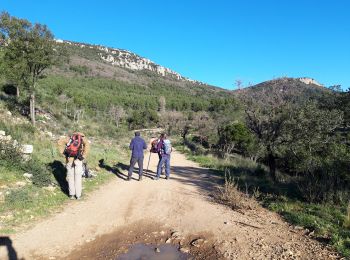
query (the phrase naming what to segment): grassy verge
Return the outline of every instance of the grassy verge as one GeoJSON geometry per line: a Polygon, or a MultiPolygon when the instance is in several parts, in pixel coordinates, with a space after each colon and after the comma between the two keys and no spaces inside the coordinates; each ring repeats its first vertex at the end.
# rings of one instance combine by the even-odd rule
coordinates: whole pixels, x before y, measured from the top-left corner
{"type": "MultiPolygon", "coordinates": [[[[4,153],[0,154],[0,234],[11,234],[28,227],[40,219],[63,209],[64,205],[69,202],[67,194],[64,192],[65,174],[64,158],[60,154],[57,148],[57,140],[45,134],[47,127],[39,130],[32,127],[24,117],[19,120],[14,120],[14,116],[5,118],[0,112],[0,129],[11,135],[13,140],[17,140],[20,144],[30,144],[34,146],[34,151],[31,158],[28,162],[18,158],[18,154],[13,149],[13,155],[8,155],[4,153]],[[23,176],[26,173],[32,174],[32,177],[23,176]]],[[[107,136],[96,135],[91,139],[91,150],[87,160],[89,168],[98,175],[93,178],[83,179],[83,197],[88,194],[102,184],[116,176],[111,172],[99,167],[99,160],[103,159],[106,164],[112,166],[119,162],[126,162],[126,149],[122,144],[122,138],[114,139],[107,136]]],[[[60,128],[57,132],[53,132],[54,136],[59,136],[62,131],[60,128]]],[[[0,149],[7,149],[3,142],[0,147],[0,149]]],[[[53,128],[51,123],[49,127],[53,128]]]]}
{"type": "MultiPolygon", "coordinates": [[[[52,174],[64,174],[64,169],[61,166],[53,170],[48,167],[48,171],[51,175],[53,186],[43,187],[39,187],[23,176],[24,171],[12,170],[7,167],[0,167],[1,174],[0,181],[0,190],[1,194],[0,209],[0,233],[5,234],[15,233],[17,231],[32,224],[39,219],[61,210],[64,204],[68,202],[68,197],[61,189],[60,185],[52,174]]],[[[105,148],[100,144],[96,144],[92,146],[91,155],[89,158],[89,167],[97,173],[97,176],[93,178],[83,179],[83,195],[88,194],[100,185],[115,177],[112,173],[98,167],[98,159],[104,159],[106,163],[113,165],[119,161],[121,162],[125,161],[124,152],[117,148],[105,148]]],[[[35,162],[44,165],[48,165],[47,161],[59,163],[63,162],[63,158],[56,157],[56,156],[35,162]]]]}
{"type": "Polygon", "coordinates": [[[346,205],[314,204],[306,203],[300,199],[294,186],[289,182],[286,176],[280,183],[276,184],[270,179],[264,166],[243,158],[233,158],[225,160],[209,155],[195,155],[187,148],[181,145],[176,145],[177,150],[186,154],[187,158],[200,164],[201,166],[213,169],[224,177],[225,173],[229,172],[231,179],[235,179],[240,190],[254,195],[261,203],[265,207],[280,214],[290,223],[294,225],[301,226],[308,229],[312,237],[330,244],[340,253],[346,257],[350,257],[350,230],[349,219],[350,209],[346,205]]]}

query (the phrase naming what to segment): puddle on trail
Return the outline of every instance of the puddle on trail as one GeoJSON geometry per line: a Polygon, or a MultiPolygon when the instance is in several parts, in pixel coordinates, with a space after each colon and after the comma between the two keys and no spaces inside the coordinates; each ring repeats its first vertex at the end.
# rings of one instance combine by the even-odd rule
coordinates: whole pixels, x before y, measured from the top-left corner
{"type": "Polygon", "coordinates": [[[156,246],[154,245],[136,244],[130,247],[127,253],[121,255],[116,258],[116,260],[172,260],[185,260],[189,259],[189,255],[184,253],[180,252],[176,246],[172,245],[162,245],[156,246]],[[159,252],[156,252],[155,248],[159,248],[159,252]]]}

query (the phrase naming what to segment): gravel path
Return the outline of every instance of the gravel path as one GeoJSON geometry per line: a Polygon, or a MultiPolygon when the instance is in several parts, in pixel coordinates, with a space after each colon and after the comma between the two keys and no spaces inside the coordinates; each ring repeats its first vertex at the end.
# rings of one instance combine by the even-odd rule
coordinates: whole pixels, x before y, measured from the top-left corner
{"type": "MultiPolygon", "coordinates": [[[[150,168],[153,172],[145,176],[142,182],[135,181],[125,182],[126,170],[115,171],[116,178],[80,201],[70,201],[62,212],[42,221],[31,229],[11,237],[18,258],[33,259],[72,259],[74,254],[69,257],[72,252],[82,250],[92,241],[98,241],[102,235],[109,234],[126,227],[135,231],[135,237],[143,237],[136,232],[144,232],[145,226],[137,227],[143,223],[152,223],[152,228],[159,226],[159,231],[165,229],[179,232],[183,237],[190,237],[196,234],[200,234],[204,241],[209,241],[213,249],[224,258],[233,259],[324,259],[337,258],[337,255],[318,242],[311,239],[303,234],[303,230],[296,230],[282,220],[278,215],[260,207],[256,209],[242,212],[234,211],[224,206],[212,202],[210,194],[221,180],[211,175],[209,170],[200,167],[195,163],[188,160],[181,154],[174,151],[172,157],[172,174],[170,180],[161,179],[156,182],[150,178],[154,173],[158,157],[154,153],[151,158],[150,168]]],[[[0,259],[6,259],[6,252],[4,247],[0,247],[0,259]]],[[[116,232],[114,236],[123,236],[124,232],[116,232]]],[[[145,154],[145,166],[147,163],[149,154],[145,154]]]]}

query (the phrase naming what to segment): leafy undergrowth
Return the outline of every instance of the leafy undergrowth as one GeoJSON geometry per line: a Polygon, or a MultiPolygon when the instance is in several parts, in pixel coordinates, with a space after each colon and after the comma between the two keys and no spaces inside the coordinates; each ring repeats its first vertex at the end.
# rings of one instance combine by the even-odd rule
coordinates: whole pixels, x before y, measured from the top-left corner
{"type": "Polygon", "coordinates": [[[213,169],[216,174],[220,174],[224,177],[229,172],[229,180],[226,179],[225,185],[221,189],[222,200],[220,201],[233,208],[237,208],[237,200],[242,196],[237,196],[236,191],[239,190],[254,197],[265,207],[282,215],[286,221],[294,225],[303,227],[309,230],[309,235],[317,240],[331,244],[339,253],[346,257],[350,257],[350,206],[344,205],[322,204],[315,204],[304,202],[298,195],[296,187],[289,183],[287,178],[277,184],[273,183],[264,167],[252,161],[242,158],[220,159],[210,155],[195,155],[187,148],[181,145],[176,145],[177,150],[186,154],[187,158],[198,163],[203,167],[213,169]]]}

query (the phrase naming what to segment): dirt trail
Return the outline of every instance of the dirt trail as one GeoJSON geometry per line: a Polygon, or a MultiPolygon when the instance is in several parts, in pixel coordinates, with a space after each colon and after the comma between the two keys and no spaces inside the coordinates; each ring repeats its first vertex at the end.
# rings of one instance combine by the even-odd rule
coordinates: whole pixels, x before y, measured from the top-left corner
{"type": "MultiPolygon", "coordinates": [[[[178,231],[184,236],[190,236],[194,234],[202,234],[203,238],[209,241],[217,252],[230,259],[328,259],[333,256],[330,251],[319,243],[301,235],[302,231],[294,230],[277,215],[262,208],[243,212],[237,212],[211,201],[210,192],[216,188],[216,183],[220,180],[210,174],[209,170],[200,167],[175,151],[172,156],[172,171],[171,180],[162,179],[155,181],[145,176],[142,182],[134,181],[128,182],[124,181],[126,171],[120,171],[114,180],[80,201],[70,201],[61,213],[42,221],[29,230],[11,237],[15,249],[19,258],[32,259],[44,259],[67,258],[72,251],[83,248],[86,243],[93,240],[98,242],[99,236],[130,227],[136,232],[145,232],[147,223],[151,223],[153,232],[159,225],[159,231],[165,229],[178,231]]],[[[154,172],[158,158],[153,153],[150,165],[150,169],[154,172]]],[[[145,163],[147,166],[148,154],[145,154],[145,163]]],[[[117,232],[121,237],[124,232],[117,232]]],[[[2,254],[4,250],[0,251],[0,259],[2,254]]],[[[135,180],[138,175],[134,174],[135,180]]]]}

